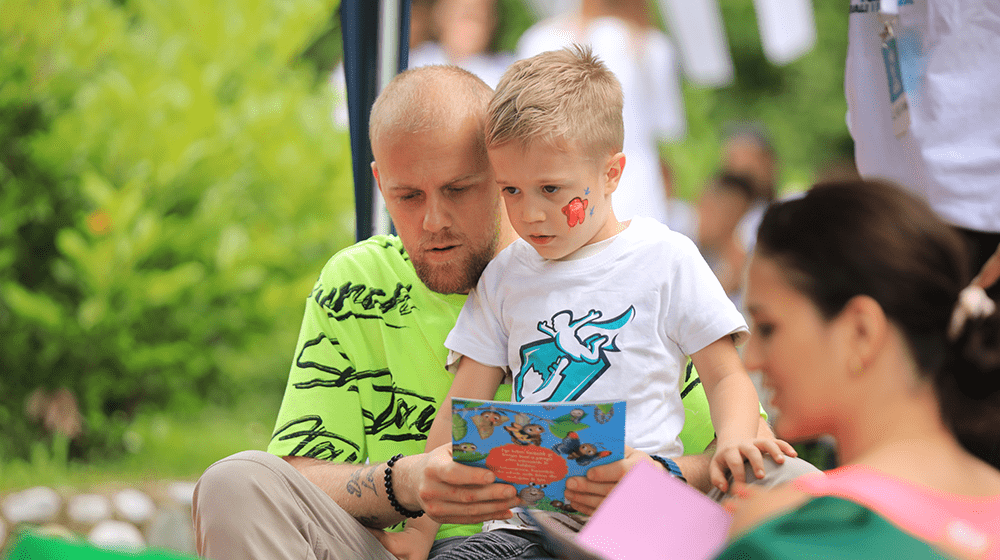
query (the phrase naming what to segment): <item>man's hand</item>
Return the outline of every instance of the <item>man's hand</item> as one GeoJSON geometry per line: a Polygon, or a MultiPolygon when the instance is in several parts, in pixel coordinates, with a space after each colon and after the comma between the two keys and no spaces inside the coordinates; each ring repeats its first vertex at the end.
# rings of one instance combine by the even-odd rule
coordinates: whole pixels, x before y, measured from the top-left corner
{"type": "Polygon", "coordinates": [[[724,493],[728,490],[728,485],[726,471],[734,473],[734,478],[740,479],[744,470],[744,459],[749,461],[757,478],[762,478],[766,475],[762,452],[766,452],[779,464],[784,463],[786,454],[795,458],[797,453],[791,445],[783,440],[771,438],[757,438],[730,443],[720,443],[709,467],[712,484],[724,493]]]}
{"type": "Polygon", "coordinates": [[[423,509],[432,519],[441,523],[474,523],[496,519],[506,519],[512,517],[510,509],[520,503],[515,488],[509,484],[495,483],[496,477],[491,471],[454,462],[451,455],[452,447],[450,442],[424,454],[401,459],[394,468],[405,467],[399,471],[394,471],[394,476],[402,475],[394,485],[398,499],[403,506],[414,510],[423,509]]]}
{"type": "Polygon", "coordinates": [[[628,471],[640,461],[653,461],[646,453],[625,446],[625,459],[604,465],[595,466],[587,471],[586,477],[571,477],[567,480],[565,496],[575,510],[587,515],[592,515],[614,487],[628,471]]]}

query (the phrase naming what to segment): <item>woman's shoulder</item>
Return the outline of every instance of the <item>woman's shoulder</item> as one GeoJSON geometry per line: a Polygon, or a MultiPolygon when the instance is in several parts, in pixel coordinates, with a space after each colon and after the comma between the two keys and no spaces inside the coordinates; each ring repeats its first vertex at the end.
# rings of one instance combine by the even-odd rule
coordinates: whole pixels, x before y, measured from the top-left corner
{"type": "Polygon", "coordinates": [[[861,504],[835,496],[809,497],[805,503],[752,529],[733,541],[717,558],[725,560],[749,558],[782,559],[821,557],[826,559],[893,558],[925,559],[949,558],[958,551],[957,557],[964,558],[983,557],[944,547],[950,553],[946,557],[933,545],[905,531],[885,517],[861,504]]]}
{"type": "MultiPolygon", "coordinates": [[[[730,538],[736,537],[765,522],[793,510],[807,502],[812,496],[790,484],[786,484],[764,490],[752,486],[744,486],[733,490],[734,497],[726,503],[726,508],[734,515],[730,529],[730,538]]],[[[823,476],[819,474],[805,476],[823,476]]]]}

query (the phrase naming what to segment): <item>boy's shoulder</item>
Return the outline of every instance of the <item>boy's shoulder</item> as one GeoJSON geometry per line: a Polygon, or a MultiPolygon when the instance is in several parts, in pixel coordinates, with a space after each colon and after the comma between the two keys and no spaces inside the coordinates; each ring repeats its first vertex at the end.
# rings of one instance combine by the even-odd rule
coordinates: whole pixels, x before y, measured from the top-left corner
{"type": "Polygon", "coordinates": [[[667,251],[680,251],[684,254],[693,250],[697,254],[697,249],[693,241],[685,235],[671,229],[664,224],[652,218],[638,216],[631,219],[630,226],[623,231],[629,236],[630,244],[647,246],[651,248],[660,248],[667,251]]]}

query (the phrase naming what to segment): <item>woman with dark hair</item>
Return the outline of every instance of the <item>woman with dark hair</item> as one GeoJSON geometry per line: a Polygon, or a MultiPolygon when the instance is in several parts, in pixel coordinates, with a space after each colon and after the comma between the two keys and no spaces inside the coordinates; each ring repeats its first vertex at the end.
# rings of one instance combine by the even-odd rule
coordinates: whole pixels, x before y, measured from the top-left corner
{"type": "Polygon", "coordinates": [[[885,183],[856,182],[818,185],[801,198],[773,204],[763,218],[749,271],[746,305],[755,331],[744,352],[747,368],[761,370],[781,413],[775,431],[790,442],[826,433],[835,437],[842,466],[826,473],[802,477],[786,487],[752,495],[745,489],[736,504],[733,531],[738,536],[721,558],[844,557],[936,558],[940,553],[969,558],[1000,558],[1000,479],[995,452],[1000,436],[1000,315],[979,284],[972,284],[963,239],[917,198],[885,183]]]}

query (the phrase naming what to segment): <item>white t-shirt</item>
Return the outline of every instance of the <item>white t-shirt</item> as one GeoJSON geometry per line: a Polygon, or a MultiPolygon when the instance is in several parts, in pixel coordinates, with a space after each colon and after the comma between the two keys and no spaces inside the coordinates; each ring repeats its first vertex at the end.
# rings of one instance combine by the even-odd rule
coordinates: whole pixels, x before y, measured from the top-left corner
{"type": "Polygon", "coordinates": [[[879,32],[884,28],[879,18],[880,0],[850,0],[849,42],[845,76],[849,129],[855,141],[856,164],[863,177],[889,179],[924,197],[944,219],[963,228],[1000,233],[1000,54],[1000,4],[992,0],[899,0],[899,18],[894,30],[897,40],[902,80],[909,102],[910,130],[898,140],[894,134],[889,107],[889,91],[879,32]]]}
{"type": "Polygon", "coordinates": [[[576,260],[546,260],[520,238],[499,254],[486,268],[476,288],[472,291],[444,345],[485,365],[509,368],[514,377],[513,399],[529,402],[608,399],[627,401],[626,444],[649,454],[679,456],[684,452],[678,436],[685,420],[679,392],[680,375],[689,355],[728,335],[736,333],[739,345],[749,334],[747,325],[690,239],[648,218],[636,218],[600,252],[576,260]],[[542,386],[553,369],[556,378],[542,386]]]}
{"type": "Polygon", "coordinates": [[[574,13],[543,20],[530,28],[519,38],[517,58],[526,58],[544,52],[569,46],[573,42],[590,45],[595,53],[615,75],[622,85],[624,101],[623,112],[625,135],[623,151],[626,157],[626,165],[613,201],[616,217],[624,221],[638,215],[651,217],[665,224],[668,218],[668,201],[659,162],[658,142],[678,141],[686,135],[686,120],[680,85],[680,72],[675,50],[666,36],[653,28],[632,34],[627,24],[616,18],[606,17],[594,19],[586,27],[579,16],[574,13]]]}

